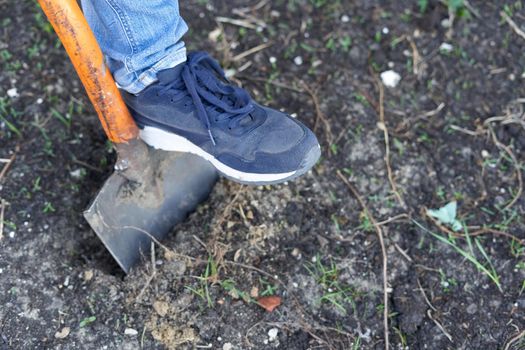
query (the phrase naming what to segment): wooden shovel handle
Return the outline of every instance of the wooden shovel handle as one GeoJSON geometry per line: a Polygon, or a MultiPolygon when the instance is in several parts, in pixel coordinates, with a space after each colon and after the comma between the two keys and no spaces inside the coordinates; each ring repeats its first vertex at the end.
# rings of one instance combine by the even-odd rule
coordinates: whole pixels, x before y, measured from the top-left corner
{"type": "Polygon", "coordinates": [[[56,32],[71,60],[78,74],[97,113],[108,138],[115,143],[122,143],[138,137],[138,129],[130,114],[104,61],[104,57],[92,32],[76,0],[37,0],[56,32]]]}

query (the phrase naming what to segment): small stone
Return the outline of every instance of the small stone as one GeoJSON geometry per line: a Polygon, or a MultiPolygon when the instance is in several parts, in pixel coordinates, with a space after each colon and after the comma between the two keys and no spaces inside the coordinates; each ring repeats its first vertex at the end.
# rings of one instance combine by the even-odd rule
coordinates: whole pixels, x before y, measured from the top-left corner
{"type": "Polygon", "coordinates": [[[490,153],[486,150],[482,150],[481,152],[481,156],[484,158],[488,158],[490,157],[490,153]]]}
{"type": "Polygon", "coordinates": [[[477,309],[477,305],[474,303],[470,304],[466,309],[466,312],[471,315],[476,313],[478,308],[477,309]]]}
{"type": "Polygon", "coordinates": [[[453,50],[453,46],[451,44],[444,42],[440,45],[439,49],[440,51],[445,53],[449,53],[453,50]]]}
{"type": "Polygon", "coordinates": [[[275,64],[277,61],[276,57],[272,56],[269,58],[269,61],[271,64],[275,64]]]}
{"type": "Polygon", "coordinates": [[[91,270],[88,270],[84,271],[83,277],[86,282],[90,281],[93,278],[94,274],[93,270],[89,269],[91,270]]]}
{"type": "Polygon", "coordinates": [[[230,343],[228,342],[224,344],[223,345],[222,349],[225,350],[231,350],[233,349],[233,345],[230,343]]]}
{"type": "Polygon", "coordinates": [[[268,331],[269,341],[272,342],[276,340],[277,338],[278,333],[278,329],[277,328],[273,328],[268,331]]]}
{"type": "Polygon", "coordinates": [[[389,33],[389,28],[388,27],[384,27],[382,30],[382,33],[386,35],[387,34],[389,33]]]}
{"type": "Polygon", "coordinates": [[[346,23],[348,23],[350,21],[350,17],[346,15],[343,15],[341,18],[341,22],[346,23]]]}
{"type": "Polygon", "coordinates": [[[124,332],[125,335],[135,336],[138,335],[138,331],[132,328],[126,328],[124,332]]]}
{"type": "Polygon", "coordinates": [[[253,298],[257,298],[259,295],[259,290],[255,285],[250,291],[250,296],[253,298]]]}
{"type": "Polygon", "coordinates": [[[80,179],[82,176],[82,172],[83,172],[81,168],[74,170],[70,172],[71,177],[78,179],[80,179]]]}
{"type": "Polygon", "coordinates": [[[294,58],[294,63],[299,66],[303,64],[303,58],[300,56],[298,56],[294,58]]]}
{"type": "Polygon", "coordinates": [[[322,65],[323,63],[323,61],[321,60],[316,60],[312,62],[312,68],[316,68],[322,65]]]}
{"type": "Polygon", "coordinates": [[[11,98],[15,98],[19,96],[18,92],[16,88],[12,88],[8,90],[7,91],[7,96],[11,98]]]}
{"type": "Polygon", "coordinates": [[[399,74],[393,70],[389,70],[381,73],[380,76],[382,81],[385,86],[390,88],[394,88],[398,85],[401,80],[401,78],[400,74],[399,74]]]}
{"type": "Polygon", "coordinates": [[[56,332],[54,336],[58,339],[63,339],[67,337],[70,333],[70,327],[65,327],[61,330],[56,332]]]}
{"type": "Polygon", "coordinates": [[[299,260],[302,256],[301,252],[298,248],[294,248],[291,253],[292,256],[299,260]]]}

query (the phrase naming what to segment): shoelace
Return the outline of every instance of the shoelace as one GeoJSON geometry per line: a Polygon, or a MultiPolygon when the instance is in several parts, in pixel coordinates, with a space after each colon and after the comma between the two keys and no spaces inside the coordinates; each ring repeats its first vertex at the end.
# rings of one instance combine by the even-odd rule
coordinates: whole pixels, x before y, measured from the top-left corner
{"type": "Polygon", "coordinates": [[[196,109],[196,112],[201,121],[205,124],[212,143],[216,145],[215,139],[211,130],[211,114],[215,122],[221,122],[229,119],[228,127],[231,129],[238,127],[245,118],[249,117],[254,108],[249,95],[244,89],[227,84],[228,81],[225,76],[224,72],[216,61],[205,52],[195,52],[188,55],[187,61],[182,69],[181,78],[174,81],[166,85],[161,91],[164,93],[171,90],[177,91],[174,99],[181,99],[185,97],[189,94],[196,109]]]}

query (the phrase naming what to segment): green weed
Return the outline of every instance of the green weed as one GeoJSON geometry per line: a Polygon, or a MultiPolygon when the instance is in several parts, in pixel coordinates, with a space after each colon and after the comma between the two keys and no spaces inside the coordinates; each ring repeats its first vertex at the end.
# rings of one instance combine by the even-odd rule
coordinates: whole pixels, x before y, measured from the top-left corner
{"type": "Polygon", "coordinates": [[[212,308],[214,304],[210,294],[210,286],[211,280],[216,278],[218,272],[216,263],[210,255],[204,271],[200,276],[195,277],[199,282],[198,287],[185,286],[185,288],[199,297],[206,302],[208,307],[212,308]]]}
{"type": "Polygon", "coordinates": [[[500,278],[483,246],[478,238],[472,238],[469,233],[467,227],[463,222],[464,237],[467,244],[467,249],[461,248],[458,243],[457,240],[451,237],[447,238],[431,231],[415,220],[411,221],[425,232],[454,249],[458,253],[475,266],[478,271],[484,274],[497,286],[500,291],[502,291],[500,280],[500,278]],[[480,254],[485,262],[480,261],[477,257],[476,254],[480,254]],[[477,248],[477,253],[475,248],[477,248]]]}
{"type": "Polygon", "coordinates": [[[308,263],[304,266],[310,274],[323,289],[323,294],[319,301],[332,305],[346,315],[347,311],[346,304],[351,305],[355,312],[356,305],[355,300],[359,295],[357,291],[352,287],[339,281],[339,272],[334,262],[330,260],[329,264],[323,264],[319,255],[317,255],[314,263],[308,263]]]}

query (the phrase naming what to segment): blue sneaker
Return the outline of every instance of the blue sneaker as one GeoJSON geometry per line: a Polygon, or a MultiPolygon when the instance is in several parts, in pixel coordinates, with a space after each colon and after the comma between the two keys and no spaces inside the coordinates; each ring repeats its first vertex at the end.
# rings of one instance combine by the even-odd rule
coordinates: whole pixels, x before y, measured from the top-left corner
{"type": "Polygon", "coordinates": [[[187,61],[175,67],[158,73],[158,81],[136,95],[123,92],[123,96],[140,130],[140,136],[147,144],[155,148],[169,151],[188,152],[201,156],[212,163],[221,174],[230,179],[245,184],[273,184],[290,180],[305,173],[314,166],[320,156],[320,146],[315,136],[306,126],[284,113],[260,105],[253,101],[246,91],[229,83],[217,61],[204,52],[195,52],[188,55],[187,61]]]}

